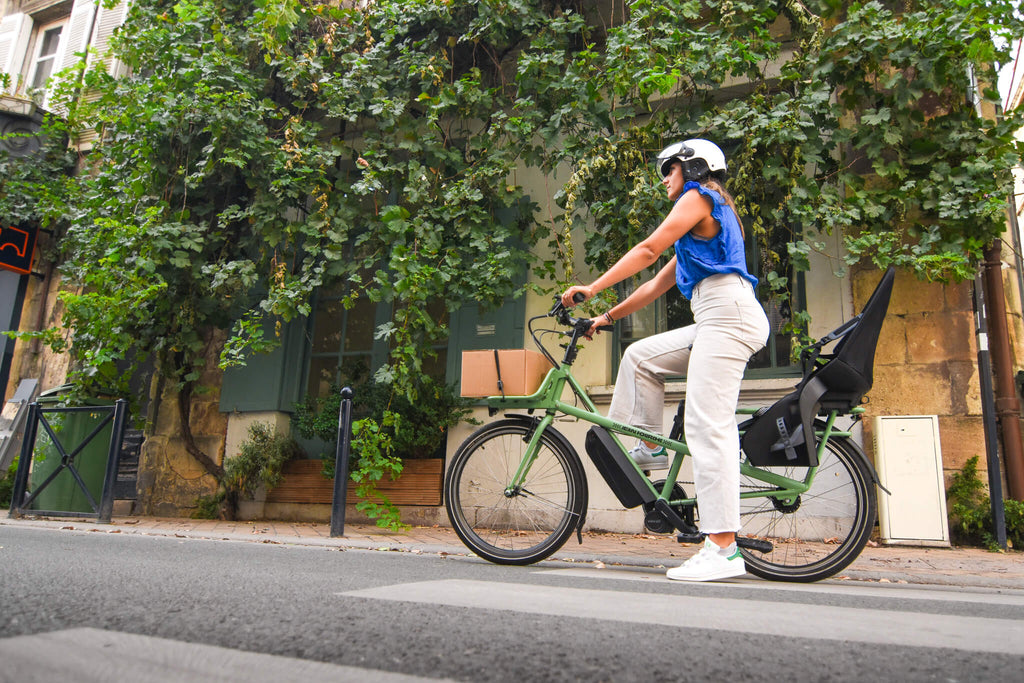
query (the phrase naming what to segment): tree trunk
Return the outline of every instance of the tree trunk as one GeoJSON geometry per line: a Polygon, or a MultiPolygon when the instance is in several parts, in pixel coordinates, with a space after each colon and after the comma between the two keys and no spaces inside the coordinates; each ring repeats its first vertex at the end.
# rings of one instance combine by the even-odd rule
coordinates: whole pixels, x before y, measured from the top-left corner
{"type": "Polygon", "coordinates": [[[189,381],[184,383],[178,394],[178,406],[181,428],[186,451],[200,463],[206,471],[219,481],[223,480],[224,470],[223,466],[218,464],[197,446],[190,426],[191,400],[195,382],[189,381]]]}

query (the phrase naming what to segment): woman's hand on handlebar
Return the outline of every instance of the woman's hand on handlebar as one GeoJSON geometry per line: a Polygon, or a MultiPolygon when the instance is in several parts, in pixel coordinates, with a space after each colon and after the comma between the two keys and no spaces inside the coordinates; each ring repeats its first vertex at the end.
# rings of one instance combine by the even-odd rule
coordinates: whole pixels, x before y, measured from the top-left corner
{"type": "Polygon", "coordinates": [[[607,324],[607,319],[602,316],[595,318],[589,319],[590,325],[589,329],[583,335],[588,339],[593,339],[594,335],[603,331],[613,331],[613,326],[607,324]]]}
{"type": "Polygon", "coordinates": [[[592,298],[594,295],[592,288],[588,286],[579,285],[575,285],[568,288],[561,296],[561,301],[564,307],[571,308],[592,298]]]}

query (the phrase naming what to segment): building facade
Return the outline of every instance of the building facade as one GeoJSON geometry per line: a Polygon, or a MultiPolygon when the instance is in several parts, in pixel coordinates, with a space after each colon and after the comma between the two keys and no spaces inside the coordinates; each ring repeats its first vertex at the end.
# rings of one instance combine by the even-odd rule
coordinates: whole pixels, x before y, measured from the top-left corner
{"type": "MultiPolygon", "coordinates": [[[[874,457],[873,419],[879,416],[935,415],[938,419],[942,468],[947,476],[976,454],[984,461],[984,436],[972,283],[926,284],[900,273],[876,355],[874,387],[857,435],[869,457],[874,457]]],[[[341,291],[321,291],[313,303],[311,316],[284,326],[280,348],[242,368],[222,373],[212,352],[203,381],[212,391],[194,398],[193,430],[201,447],[221,460],[236,454],[251,422],[270,422],[280,431],[288,431],[294,405],[307,395],[324,393],[336,369],[353,363],[378,366],[387,352],[386,343],[373,338],[373,328],[389,318],[383,304],[361,300],[350,310],[340,305],[341,291]]],[[[0,70],[6,75],[0,109],[0,130],[38,130],[41,113],[48,105],[47,77],[83,58],[96,59],[126,14],[127,1],[106,9],[92,0],[0,0],[0,70]]],[[[147,514],[187,515],[198,496],[210,492],[216,483],[185,450],[171,390],[156,380],[141,388],[148,426],[139,473],[137,511],[147,514]]],[[[828,248],[812,257],[812,267],[795,288],[803,301],[789,303],[809,311],[815,338],[835,328],[859,312],[882,274],[868,266],[855,267],[843,275],[841,235],[834,235],[828,248]]],[[[462,350],[529,347],[525,321],[548,310],[550,300],[530,294],[496,312],[482,312],[472,303],[451,315],[449,341],[439,349],[433,372],[451,382],[459,381],[462,350]]],[[[0,324],[11,330],[39,330],[59,324],[59,271],[49,264],[35,263],[25,270],[0,270],[0,324]]],[[[614,335],[602,335],[586,347],[574,369],[602,409],[608,408],[619,355],[627,342],[675,323],[671,302],[621,321],[614,335]]],[[[741,392],[742,405],[764,405],[790,392],[799,375],[781,327],[786,313],[769,309],[776,333],[768,350],[755,359],[741,392]]],[[[9,398],[22,378],[38,378],[43,390],[63,384],[68,362],[38,344],[2,339],[4,384],[9,398]]],[[[590,463],[584,462],[591,485],[591,528],[641,532],[643,513],[623,510],[590,463]]],[[[1012,340],[1023,339],[1017,258],[1006,248],[1004,276],[1007,318],[1012,340]]],[[[244,508],[245,514],[324,520],[329,505],[262,502],[244,508]]],[[[538,173],[519,180],[542,205],[553,206],[549,180],[538,173]]],[[[685,395],[685,380],[669,382],[665,408],[666,426],[685,395]]],[[[408,519],[445,523],[443,507],[410,509],[408,519]]],[[[569,423],[559,426],[581,454],[585,428],[569,423]]],[[[449,456],[474,427],[465,424],[450,431],[447,446],[449,456]]],[[[584,262],[576,264],[582,279],[595,275],[584,262]]],[[[1014,340],[1012,348],[1016,368],[1020,347],[1014,340]]],[[[29,161],[32,148],[17,151],[29,161]]],[[[485,409],[478,408],[477,418],[488,420],[485,409]]]]}

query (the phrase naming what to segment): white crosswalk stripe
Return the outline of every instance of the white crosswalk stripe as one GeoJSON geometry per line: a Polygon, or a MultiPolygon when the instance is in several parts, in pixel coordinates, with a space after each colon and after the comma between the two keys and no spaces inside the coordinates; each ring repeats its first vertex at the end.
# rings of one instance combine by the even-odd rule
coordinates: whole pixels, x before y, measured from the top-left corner
{"type": "Polygon", "coordinates": [[[129,681],[144,683],[305,683],[312,681],[414,683],[440,680],[349,666],[344,666],[133,634],[87,628],[80,628],[0,639],[0,662],[4,662],[0,679],[24,683],[51,683],[55,681],[74,681],[78,683],[108,683],[112,681],[129,681]]]}
{"type": "Polygon", "coordinates": [[[795,604],[768,600],[698,597],[686,595],[644,593],[454,579],[408,583],[347,592],[343,596],[447,606],[511,611],[522,613],[619,621],[675,627],[695,628],[824,640],[954,649],[1024,656],[1024,623],[1016,620],[811,604],[795,604]]]}
{"type": "MultiPolygon", "coordinates": [[[[803,584],[797,583],[778,583],[754,579],[714,583],[716,587],[731,590],[825,594],[883,598],[998,605],[1003,606],[1024,606],[1024,591],[996,590],[985,592],[966,592],[960,587],[943,587],[930,585],[926,588],[888,584],[842,583],[830,582],[803,584]]],[[[567,569],[545,569],[534,572],[541,575],[584,579],[666,583],[664,570],[635,569],[618,567],[613,570],[580,567],[567,569]]]]}

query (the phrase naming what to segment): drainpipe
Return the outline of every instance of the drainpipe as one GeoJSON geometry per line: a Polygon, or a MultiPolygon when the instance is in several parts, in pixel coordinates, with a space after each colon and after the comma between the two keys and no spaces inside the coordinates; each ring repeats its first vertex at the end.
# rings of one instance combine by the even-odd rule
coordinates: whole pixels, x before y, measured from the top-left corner
{"type": "Polygon", "coordinates": [[[997,239],[986,249],[984,267],[985,300],[988,305],[989,338],[995,378],[995,404],[1003,448],[1008,498],[1024,502],[1024,456],[1020,424],[1020,404],[1017,397],[1014,381],[1008,331],[1002,274],[1001,241],[997,239]]]}
{"type": "Polygon", "coordinates": [[[988,340],[988,327],[986,309],[984,299],[982,274],[979,270],[974,279],[973,293],[978,351],[977,355],[986,453],[986,467],[988,475],[990,505],[995,536],[999,547],[1005,550],[1007,546],[1005,518],[1005,510],[997,428],[991,359],[988,340]]]}
{"type": "MultiPolygon", "coordinates": [[[[989,335],[992,364],[995,376],[995,404],[1003,448],[1008,498],[1024,502],[1024,454],[1022,450],[1020,419],[1020,406],[1014,381],[1007,322],[1002,273],[1002,240],[996,239],[986,248],[984,258],[984,298],[988,307],[989,335]]],[[[968,97],[979,118],[984,120],[984,113],[979,91],[980,85],[973,65],[968,65],[967,72],[970,86],[968,97]]],[[[1015,210],[1011,201],[1011,222],[1016,223],[1015,210]]],[[[1001,117],[1001,108],[996,106],[994,114],[997,118],[1001,117]]]]}

